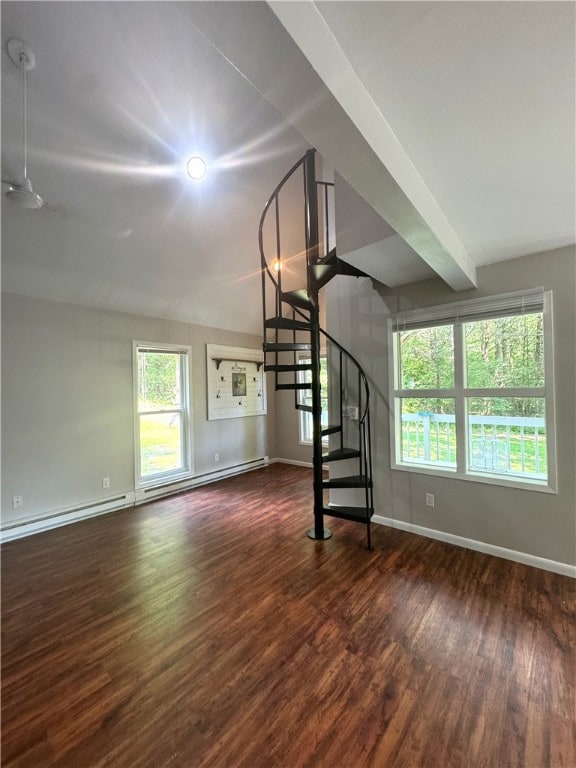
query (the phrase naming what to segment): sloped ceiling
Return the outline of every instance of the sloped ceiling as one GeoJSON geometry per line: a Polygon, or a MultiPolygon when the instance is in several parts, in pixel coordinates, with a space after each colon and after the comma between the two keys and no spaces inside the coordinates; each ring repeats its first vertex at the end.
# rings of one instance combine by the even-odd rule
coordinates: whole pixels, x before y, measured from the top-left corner
{"type": "Polygon", "coordinates": [[[19,210],[2,200],[3,289],[24,294],[253,332],[260,331],[257,223],[265,201],[286,169],[313,143],[349,184],[412,246],[415,271],[396,271],[399,282],[429,275],[431,267],[457,288],[471,283],[475,266],[574,243],[574,4],[561,3],[339,2],[316,3],[136,2],[2,2],[2,179],[13,179],[21,170],[20,75],[4,52],[9,37],[23,38],[32,48],[39,64],[29,77],[29,175],[48,207],[39,211],[19,210]],[[185,160],[194,152],[206,157],[210,173],[198,184],[184,175],[185,160]],[[311,46],[314,34],[326,36],[327,46],[311,46]]]}
{"type": "MultiPolygon", "coordinates": [[[[261,326],[258,227],[261,210],[282,174],[310,146],[213,47],[192,23],[187,3],[121,2],[2,2],[2,42],[14,36],[24,39],[36,55],[37,67],[29,74],[29,175],[36,191],[44,197],[48,207],[37,211],[18,209],[3,199],[3,289],[17,293],[256,333],[261,326]],[[185,163],[190,154],[201,154],[209,164],[206,179],[195,183],[185,174],[185,163]]],[[[2,179],[13,179],[21,170],[21,75],[2,50],[2,179]]]]}
{"type": "Polygon", "coordinates": [[[379,188],[373,180],[375,161],[362,178],[353,155],[343,175],[450,286],[458,290],[475,281],[474,266],[573,244],[575,240],[575,28],[576,4],[559,2],[304,2],[288,3],[270,1],[272,8],[374,153],[375,158],[389,171],[392,182],[382,176],[379,188]],[[416,211],[427,226],[413,226],[416,211]],[[437,249],[421,241],[436,236],[437,249]]]}

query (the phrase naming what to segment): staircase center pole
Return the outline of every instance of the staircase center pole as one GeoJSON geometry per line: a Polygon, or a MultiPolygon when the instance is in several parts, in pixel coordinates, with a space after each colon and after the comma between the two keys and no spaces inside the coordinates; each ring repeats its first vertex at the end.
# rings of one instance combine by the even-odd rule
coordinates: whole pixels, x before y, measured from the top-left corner
{"type": "Polygon", "coordinates": [[[319,290],[314,278],[313,267],[319,260],[319,238],[317,193],[315,167],[315,150],[309,150],[306,155],[305,172],[306,206],[305,217],[306,217],[307,283],[308,294],[313,304],[310,314],[311,335],[312,397],[314,489],[314,529],[308,531],[307,535],[314,539],[327,539],[332,535],[330,529],[324,527],[322,473],[322,435],[321,416],[322,412],[320,372],[321,368],[320,353],[320,343],[319,290]]]}

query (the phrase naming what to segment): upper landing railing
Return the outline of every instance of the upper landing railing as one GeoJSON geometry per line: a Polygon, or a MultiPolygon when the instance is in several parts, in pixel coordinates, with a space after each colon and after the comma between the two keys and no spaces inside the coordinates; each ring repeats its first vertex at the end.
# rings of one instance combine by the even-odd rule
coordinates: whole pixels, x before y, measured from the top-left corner
{"type": "MultiPolygon", "coordinates": [[[[267,287],[272,289],[275,300],[274,310],[277,317],[282,317],[281,294],[284,289],[282,283],[282,267],[286,261],[286,254],[283,250],[282,235],[280,226],[282,209],[282,193],[288,184],[301,170],[302,174],[302,197],[304,204],[302,209],[301,230],[304,234],[304,249],[306,256],[306,284],[298,287],[310,289],[311,268],[328,255],[333,247],[331,232],[329,191],[335,184],[328,182],[315,180],[311,182],[309,171],[311,157],[313,163],[314,150],[310,150],[291,167],[278,184],[265,204],[259,223],[259,245],[261,264],[263,308],[263,316],[267,317],[266,292],[267,287]],[[264,228],[269,214],[273,214],[273,245],[268,254],[264,242],[264,228]],[[322,221],[322,235],[314,228],[322,221]],[[316,188],[316,195],[308,195],[311,188],[316,188]]],[[[302,317],[306,316],[296,308],[296,313],[302,317]]],[[[296,231],[298,227],[297,222],[292,231],[296,231]]]]}

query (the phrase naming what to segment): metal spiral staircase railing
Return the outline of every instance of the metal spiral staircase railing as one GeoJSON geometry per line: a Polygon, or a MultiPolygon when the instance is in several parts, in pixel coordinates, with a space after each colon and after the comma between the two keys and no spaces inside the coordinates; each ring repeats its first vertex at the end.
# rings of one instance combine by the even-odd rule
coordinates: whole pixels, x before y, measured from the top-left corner
{"type": "MultiPolygon", "coordinates": [[[[334,185],[316,180],[315,150],[309,150],[285,175],[268,200],[261,216],[259,231],[261,262],[265,370],[274,373],[276,390],[293,390],[295,409],[310,413],[312,421],[314,482],[314,527],[306,533],[312,539],[328,539],[332,531],[324,526],[324,516],[330,516],[364,524],[367,528],[367,548],[371,549],[370,525],[373,514],[373,489],[370,416],[370,391],[366,375],[354,357],[320,326],[319,291],[337,274],[360,276],[364,274],[338,259],[335,248],[330,248],[330,195],[334,185]],[[283,249],[283,220],[281,216],[281,194],[289,189],[292,208],[294,203],[294,186],[300,173],[302,175],[303,219],[303,235],[299,248],[283,249]],[[325,503],[324,494],[351,489],[362,494],[363,504],[354,506],[325,503]],[[325,478],[323,468],[326,463],[352,461],[355,465],[354,474],[325,478]],[[272,242],[271,254],[268,258],[266,244],[272,242]],[[322,360],[327,373],[322,383],[322,360]],[[323,414],[322,400],[329,405],[323,414]]],[[[292,226],[287,235],[294,239],[295,230],[292,226]]]]}

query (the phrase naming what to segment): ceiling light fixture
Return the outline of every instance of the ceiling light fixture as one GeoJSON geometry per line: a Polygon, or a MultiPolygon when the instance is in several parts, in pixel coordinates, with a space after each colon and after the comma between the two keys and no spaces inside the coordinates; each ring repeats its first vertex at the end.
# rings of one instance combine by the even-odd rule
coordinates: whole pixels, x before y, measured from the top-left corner
{"type": "Polygon", "coordinates": [[[204,159],[199,156],[193,156],[188,159],[187,165],[187,170],[188,174],[192,179],[196,180],[200,180],[205,176],[207,167],[204,159]]]}
{"type": "Polygon", "coordinates": [[[16,182],[8,182],[8,187],[5,195],[21,207],[32,209],[41,208],[44,204],[43,199],[33,191],[32,184],[27,175],[27,72],[33,70],[36,64],[35,57],[32,51],[21,39],[11,38],[7,44],[7,51],[10,58],[17,67],[22,71],[23,83],[23,104],[22,108],[23,126],[23,176],[16,182]]]}
{"type": "Polygon", "coordinates": [[[282,262],[280,258],[276,258],[272,263],[273,270],[279,273],[282,268],[282,262]]]}

